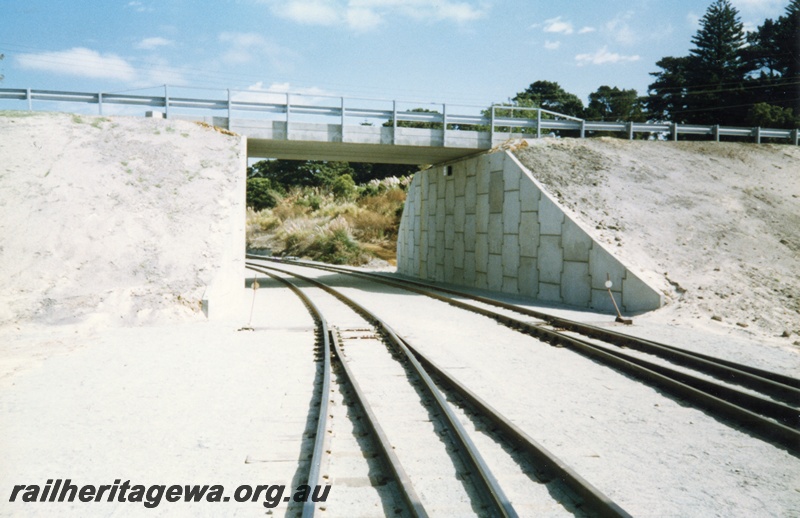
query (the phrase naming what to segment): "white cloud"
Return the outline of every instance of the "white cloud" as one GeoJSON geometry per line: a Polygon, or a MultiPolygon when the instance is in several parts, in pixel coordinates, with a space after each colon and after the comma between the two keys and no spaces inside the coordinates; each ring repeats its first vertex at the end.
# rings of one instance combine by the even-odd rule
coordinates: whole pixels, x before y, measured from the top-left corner
{"type": "Polygon", "coordinates": [[[686,15],[686,19],[690,26],[695,27],[699,27],[701,18],[702,17],[691,11],[686,15]]]}
{"type": "Polygon", "coordinates": [[[370,9],[366,8],[357,7],[348,9],[346,13],[346,17],[347,25],[352,28],[358,30],[367,30],[375,28],[382,24],[383,20],[381,16],[370,9]]]}
{"type": "Polygon", "coordinates": [[[465,23],[484,17],[486,13],[483,0],[477,6],[473,1],[459,0],[283,0],[261,0],[270,5],[273,12],[279,16],[301,24],[328,26],[342,26],[350,29],[363,30],[373,29],[394,18],[403,17],[416,20],[439,21],[448,21],[458,23],[465,23]]]}
{"type": "Polygon", "coordinates": [[[557,41],[553,42],[546,40],[544,46],[545,49],[550,50],[556,50],[560,47],[561,43],[561,42],[557,41]]]}
{"type": "Polygon", "coordinates": [[[342,13],[339,8],[340,6],[334,0],[291,0],[287,1],[277,2],[274,8],[276,13],[280,16],[301,24],[320,25],[333,25],[341,22],[342,18],[342,13]]]}
{"type": "MultiPolygon", "coordinates": [[[[244,102],[279,103],[285,103],[287,93],[304,95],[303,102],[309,104],[322,100],[322,98],[331,98],[333,94],[323,89],[316,87],[292,87],[290,83],[286,82],[282,83],[272,83],[265,88],[263,82],[260,81],[247,87],[247,91],[237,91],[232,93],[232,98],[237,101],[244,102]]],[[[293,104],[298,99],[292,99],[293,104]]]]}
{"type": "Polygon", "coordinates": [[[755,22],[745,21],[747,22],[743,22],[743,30],[746,32],[755,32],[758,28],[758,24],[754,23],[755,22]]]}
{"type": "Polygon", "coordinates": [[[183,73],[171,66],[167,60],[162,58],[152,58],[140,64],[142,65],[136,68],[143,70],[142,74],[143,78],[138,82],[148,85],[157,84],[180,85],[187,85],[189,82],[183,73]]]}
{"type": "Polygon", "coordinates": [[[549,19],[544,21],[543,28],[543,32],[564,34],[568,35],[573,33],[574,29],[572,23],[565,21],[564,22],[560,16],[558,17],[549,19]]]}
{"type": "Polygon", "coordinates": [[[77,47],[68,50],[48,52],[21,54],[16,57],[18,64],[23,68],[67,75],[128,81],[135,79],[136,75],[134,68],[124,59],[114,54],[103,54],[87,48],[77,47]]]}
{"type": "Polygon", "coordinates": [[[631,11],[620,14],[610,21],[605,24],[605,28],[617,42],[627,45],[631,45],[637,43],[638,37],[628,23],[628,21],[632,19],[634,13],[631,11]]]}
{"type": "Polygon", "coordinates": [[[731,2],[738,10],[756,13],[772,13],[779,12],[783,15],[783,9],[787,2],[784,0],[732,0],[731,2]]]}
{"type": "Polygon", "coordinates": [[[597,65],[621,63],[638,61],[641,57],[638,55],[631,55],[629,56],[621,55],[617,53],[609,52],[606,45],[594,53],[579,54],[575,56],[578,66],[583,66],[588,64],[597,65]]]}
{"type": "Polygon", "coordinates": [[[153,12],[153,7],[145,6],[142,2],[136,1],[129,1],[126,7],[134,10],[141,13],[146,12],[153,12]]]}
{"type": "Polygon", "coordinates": [[[146,38],[140,41],[136,46],[137,49],[148,50],[153,50],[159,47],[172,45],[174,42],[170,40],[160,37],[149,37],[151,38],[146,38]]]}
{"type": "Polygon", "coordinates": [[[583,27],[578,31],[578,34],[584,34],[594,32],[596,31],[596,28],[587,26],[583,27]]]}
{"type": "Polygon", "coordinates": [[[260,81],[247,87],[247,91],[258,92],[281,93],[289,93],[306,95],[327,96],[332,96],[334,95],[330,92],[318,87],[292,87],[289,82],[277,83],[272,83],[265,89],[262,82],[260,81]]]}
{"type": "Polygon", "coordinates": [[[219,35],[219,41],[226,44],[227,51],[222,56],[223,61],[230,64],[243,64],[253,62],[265,56],[275,66],[283,67],[289,62],[296,58],[296,52],[276,44],[257,33],[242,33],[224,32],[219,35]]]}

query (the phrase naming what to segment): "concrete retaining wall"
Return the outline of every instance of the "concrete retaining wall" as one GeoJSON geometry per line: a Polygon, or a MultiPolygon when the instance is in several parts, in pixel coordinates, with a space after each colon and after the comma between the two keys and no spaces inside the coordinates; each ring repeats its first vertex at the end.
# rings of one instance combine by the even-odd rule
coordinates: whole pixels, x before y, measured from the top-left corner
{"type": "Polygon", "coordinates": [[[227,204],[227,216],[223,224],[225,229],[221,264],[213,279],[206,289],[202,299],[202,308],[209,320],[229,320],[241,318],[246,310],[247,293],[244,289],[246,240],[246,197],[247,143],[246,138],[242,137],[239,144],[239,168],[228,173],[236,180],[230,184],[230,193],[231,198],[227,204]]]}
{"type": "Polygon", "coordinates": [[[663,299],[659,292],[644,282],[566,214],[555,200],[548,195],[530,173],[511,153],[500,151],[429,169],[416,174],[410,187],[398,235],[397,256],[398,272],[417,278],[531,297],[536,299],[608,311],[615,311],[604,284],[608,276],[613,283],[612,292],[621,309],[626,312],[648,311],[663,306],[663,299]]]}

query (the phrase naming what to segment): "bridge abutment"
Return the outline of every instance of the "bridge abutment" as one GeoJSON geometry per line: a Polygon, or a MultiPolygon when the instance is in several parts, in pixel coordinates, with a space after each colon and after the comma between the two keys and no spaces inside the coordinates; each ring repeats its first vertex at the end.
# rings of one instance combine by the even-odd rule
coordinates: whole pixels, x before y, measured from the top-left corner
{"type": "Polygon", "coordinates": [[[524,296],[539,300],[608,311],[615,311],[605,285],[607,279],[612,280],[612,293],[620,307],[628,313],[657,309],[663,305],[663,296],[627,267],[576,221],[551,197],[511,152],[498,151],[418,172],[410,186],[398,237],[397,254],[398,273],[422,279],[524,296]]]}

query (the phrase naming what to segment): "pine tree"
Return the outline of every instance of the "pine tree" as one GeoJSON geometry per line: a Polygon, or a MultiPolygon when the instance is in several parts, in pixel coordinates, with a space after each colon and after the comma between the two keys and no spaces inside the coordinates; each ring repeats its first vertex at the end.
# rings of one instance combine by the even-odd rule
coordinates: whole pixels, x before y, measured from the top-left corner
{"type": "MultiPolygon", "coordinates": [[[[775,21],[768,19],[753,32],[747,35],[749,46],[746,51],[747,62],[752,77],[749,78],[750,103],[754,105],[760,103],[765,103],[771,106],[774,113],[782,113],[787,109],[792,111],[795,117],[800,117],[800,0],[792,0],[786,9],[785,15],[775,21]]],[[[795,123],[784,121],[783,126],[793,127],[795,123]]]]}
{"type": "Polygon", "coordinates": [[[656,79],[648,88],[648,95],[645,99],[646,108],[650,119],[656,121],[669,121],[681,123],[686,122],[687,112],[686,101],[688,90],[687,70],[689,66],[690,57],[685,56],[681,57],[664,57],[655,64],[663,71],[651,73],[656,79]]]}
{"type": "Polygon", "coordinates": [[[743,98],[743,85],[746,73],[743,55],[745,36],[738,12],[731,4],[729,0],[715,0],[706,12],[701,21],[701,27],[692,39],[694,46],[690,51],[687,74],[686,118],[688,122],[703,124],[720,124],[735,125],[743,123],[748,106],[742,106],[743,98]]]}

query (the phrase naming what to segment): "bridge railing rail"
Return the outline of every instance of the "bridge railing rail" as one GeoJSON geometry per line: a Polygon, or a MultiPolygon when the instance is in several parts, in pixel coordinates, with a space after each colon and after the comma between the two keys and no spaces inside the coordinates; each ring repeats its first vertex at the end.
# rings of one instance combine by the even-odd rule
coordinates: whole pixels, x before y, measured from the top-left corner
{"type": "Polygon", "coordinates": [[[118,93],[99,93],[47,90],[0,88],[0,101],[5,100],[26,102],[28,110],[34,110],[34,102],[97,104],[101,116],[105,105],[121,105],[135,107],[164,108],[164,116],[169,118],[177,110],[188,110],[214,113],[225,112],[229,122],[237,111],[264,116],[272,116],[287,123],[328,119],[344,127],[348,121],[362,120],[351,124],[373,125],[378,124],[395,127],[417,125],[442,131],[442,144],[447,145],[446,133],[470,131],[491,133],[490,142],[494,143],[510,136],[542,136],[551,131],[570,132],[582,138],[593,132],[606,132],[624,134],[632,140],[637,133],[666,135],[676,141],[680,135],[705,135],[718,140],[722,137],[751,138],[759,144],[764,138],[785,140],[797,146],[800,142],[799,129],[783,129],[752,127],[734,127],[714,125],[692,125],[667,122],[645,123],[598,121],[589,121],[540,108],[500,105],[483,106],[438,104],[365,98],[349,98],[324,95],[242,90],[224,90],[214,98],[170,95],[170,86],[164,86],[164,95],[149,95],[118,93]]]}

